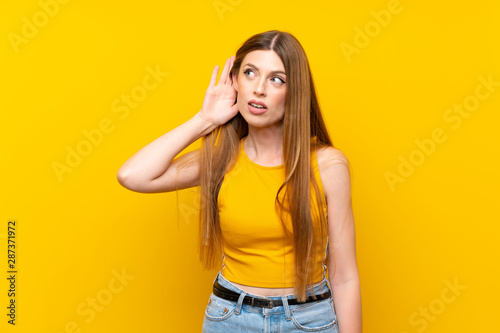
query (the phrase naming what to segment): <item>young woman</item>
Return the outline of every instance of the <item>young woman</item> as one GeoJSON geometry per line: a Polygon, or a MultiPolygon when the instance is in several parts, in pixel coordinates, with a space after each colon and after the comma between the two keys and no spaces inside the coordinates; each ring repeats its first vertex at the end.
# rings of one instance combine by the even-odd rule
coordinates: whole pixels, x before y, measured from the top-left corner
{"type": "Polygon", "coordinates": [[[200,258],[205,268],[222,267],[215,278],[213,291],[208,300],[203,325],[203,332],[296,332],[310,331],[356,333],[362,332],[360,284],[355,248],[355,231],[352,208],[349,164],[345,155],[332,144],[322,118],[306,54],[297,39],[289,33],[273,30],[251,36],[226,62],[217,85],[216,81],[219,68],[215,66],[201,109],[188,121],[153,141],[127,160],[118,172],[117,179],[122,186],[137,192],[165,192],[201,185],[200,212],[200,258]],[[203,138],[201,149],[178,156],[180,152],[199,138],[203,138]]]}

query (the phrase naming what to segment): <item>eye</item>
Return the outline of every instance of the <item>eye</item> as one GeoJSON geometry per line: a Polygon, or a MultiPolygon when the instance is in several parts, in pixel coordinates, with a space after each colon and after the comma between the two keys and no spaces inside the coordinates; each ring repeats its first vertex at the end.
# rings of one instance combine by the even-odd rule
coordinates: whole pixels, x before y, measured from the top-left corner
{"type": "Polygon", "coordinates": [[[279,77],[273,77],[273,79],[277,79],[280,81],[275,81],[275,82],[284,84],[286,82],[284,80],[279,77]]]}
{"type": "Polygon", "coordinates": [[[247,74],[248,72],[252,72],[252,73],[254,72],[250,69],[247,69],[242,73],[247,74]]]}
{"type": "MultiPolygon", "coordinates": [[[[273,82],[278,83],[282,84],[286,83],[283,79],[277,76],[275,77],[273,77],[272,80],[278,79],[280,81],[275,81],[273,82]]],[[[247,69],[244,71],[243,72],[245,75],[250,72],[254,73],[253,70],[249,69],[247,69]]],[[[247,76],[249,76],[248,74],[247,76]]]]}

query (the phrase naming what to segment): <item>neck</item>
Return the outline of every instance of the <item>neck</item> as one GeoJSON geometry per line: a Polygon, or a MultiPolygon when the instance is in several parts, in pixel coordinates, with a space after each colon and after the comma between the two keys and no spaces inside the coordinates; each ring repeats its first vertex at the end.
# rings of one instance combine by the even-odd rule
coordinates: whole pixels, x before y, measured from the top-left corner
{"type": "Polygon", "coordinates": [[[248,135],[244,142],[245,152],[250,159],[259,164],[270,166],[280,165],[283,164],[283,123],[274,126],[262,128],[253,127],[249,125],[248,130],[248,135]]]}

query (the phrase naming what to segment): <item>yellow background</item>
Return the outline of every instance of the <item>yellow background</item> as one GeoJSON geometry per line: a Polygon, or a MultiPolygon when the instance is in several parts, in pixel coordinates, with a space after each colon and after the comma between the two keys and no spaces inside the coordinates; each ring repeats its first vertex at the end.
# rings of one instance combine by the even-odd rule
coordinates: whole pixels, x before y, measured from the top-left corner
{"type": "Polygon", "coordinates": [[[352,165],[353,203],[357,235],[357,251],[361,282],[364,332],[497,332],[496,318],[500,310],[498,277],[499,249],[499,188],[498,163],[500,86],[496,86],[457,127],[444,118],[454,104],[472,103],[478,88],[484,98],[488,90],[480,86],[480,76],[500,83],[499,21],[500,7],[498,1],[355,1],[351,2],[230,0],[210,1],[68,1],[44,16],[41,3],[33,0],[3,3],[0,11],[1,53],[1,175],[0,230],[2,279],[0,286],[1,332],[199,332],[216,270],[203,272],[197,256],[196,188],[175,193],[139,194],[119,186],[115,172],[134,152],[193,116],[200,108],[214,65],[222,65],[250,35],[272,29],[289,31],[299,39],[308,55],[324,116],[335,146],[344,151],[352,165]],[[7,221],[17,219],[16,327],[7,324],[7,221]],[[149,68],[169,73],[133,108],[115,113],[121,94],[139,93],[149,68]],[[67,148],[85,147],[85,130],[91,132],[107,121],[101,136],[82,159],[58,178],[53,163],[66,164],[67,148]],[[402,160],[411,158],[422,158],[412,172],[390,187],[386,173],[397,174],[402,160]],[[414,140],[430,140],[436,127],[446,136],[425,156],[414,140]],[[39,23],[38,31],[18,45],[12,42],[14,36],[22,37],[26,21],[39,23]],[[371,11],[393,10],[389,24],[380,25],[371,11]],[[347,57],[340,46],[357,46],[357,52],[347,57]],[[363,42],[359,32],[368,28],[371,37],[363,42]],[[453,292],[447,284],[455,282],[464,288],[453,292]],[[129,278],[122,283],[114,276],[124,272],[129,278]],[[89,305],[96,298],[99,312],[89,305]],[[432,318],[420,314],[427,308],[432,318]]]}

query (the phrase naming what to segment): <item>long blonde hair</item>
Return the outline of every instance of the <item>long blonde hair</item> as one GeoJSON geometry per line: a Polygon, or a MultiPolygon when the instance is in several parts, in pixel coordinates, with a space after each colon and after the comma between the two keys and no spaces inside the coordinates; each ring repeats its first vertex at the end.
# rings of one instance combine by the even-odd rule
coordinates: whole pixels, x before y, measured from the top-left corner
{"type": "MultiPolygon", "coordinates": [[[[253,35],[238,49],[230,76],[238,74],[243,60],[249,52],[257,50],[274,50],[283,62],[287,76],[287,86],[283,136],[283,156],[285,168],[285,180],[276,195],[276,210],[285,231],[284,214],[289,214],[293,227],[293,240],[295,256],[295,291],[299,300],[305,300],[307,285],[312,283],[314,268],[314,248],[321,245],[319,241],[324,238],[327,222],[322,206],[326,204],[320,194],[311,165],[311,151],[321,147],[333,146],[321,114],[309,65],[305,52],[297,39],[289,33],[275,30],[253,35]],[[321,236],[315,234],[312,222],[317,219],[321,224],[321,236]],[[316,197],[317,207],[311,207],[311,183],[316,197]],[[278,197],[283,190],[283,201],[278,197]]],[[[200,184],[201,188],[200,211],[199,255],[204,268],[211,269],[220,265],[223,251],[217,197],[226,172],[232,168],[239,152],[239,141],[248,134],[248,125],[239,112],[235,117],[203,138],[199,156],[200,184]]]]}

